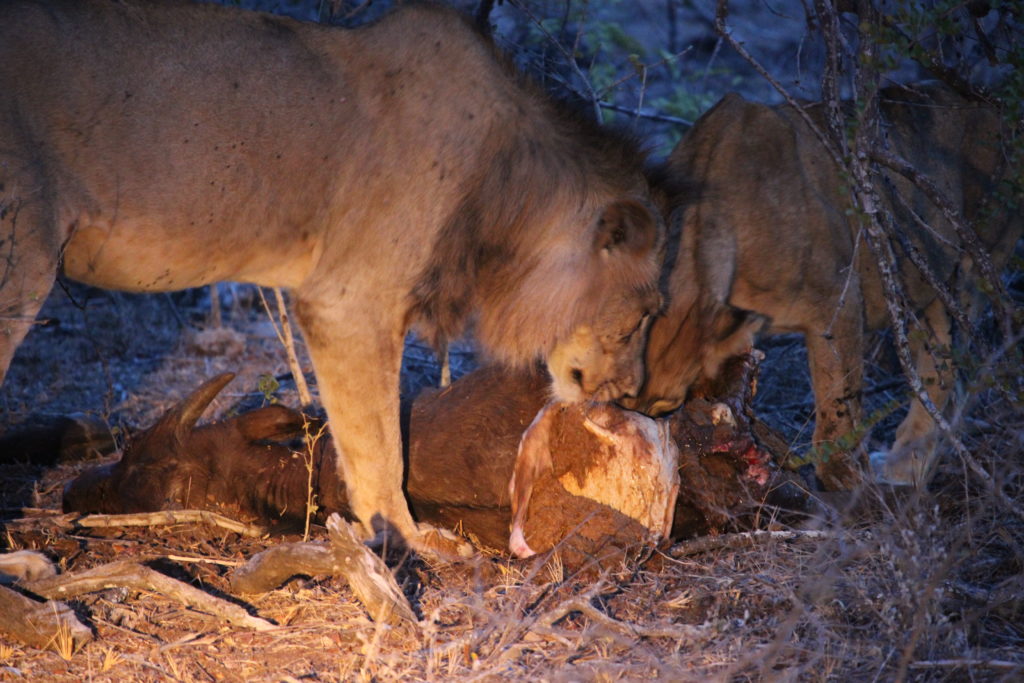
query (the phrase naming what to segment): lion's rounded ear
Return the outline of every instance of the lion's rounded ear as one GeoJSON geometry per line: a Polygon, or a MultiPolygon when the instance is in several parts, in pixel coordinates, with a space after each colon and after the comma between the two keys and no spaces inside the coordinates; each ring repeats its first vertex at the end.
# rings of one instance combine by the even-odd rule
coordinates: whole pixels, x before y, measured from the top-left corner
{"type": "Polygon", "coordinates": [[[641,203],[631,200],[620,200],[609,205],[605,208],[598,222],[595,247],[598,251],[609,252],[623,250],[636,254],[641,254],[654,248],[658,240],[659,224],[650,210],[641,203]]]}

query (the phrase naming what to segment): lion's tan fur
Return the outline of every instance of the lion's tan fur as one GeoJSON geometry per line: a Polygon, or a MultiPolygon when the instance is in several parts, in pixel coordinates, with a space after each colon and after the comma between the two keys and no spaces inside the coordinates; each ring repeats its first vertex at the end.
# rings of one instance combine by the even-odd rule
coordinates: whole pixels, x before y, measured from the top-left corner
{"type": "MultiPolygon", "coordinates": [[[[647,356],[648,382],[634,405],[655,414],[676,407],[698,376],[714,374],[723,359],[749,346],[758,330],[803,333],[807,345],[816,405],[815,443],[833,442],[852,432],[859,419],[864,330],[889,324],[874,255],[858,238],[837,168],[803,120],[788,106],[772,108],[729,95],[703,116],[672,153],[665,176],[676,229],[682,232],[670,279],[670,305],[652,327],[647,356]]],[[[923,85],[912,90],[886,89],[881,99],[884,130],[891,149],[930,176],[970,222],[979,218],[979,203],[992,187],[1001,162],[999,143],[1000,119],[994,111],[967,103],[941,86],[923,85]]],[[[944,282],[963,277],[968,266],[953,228],[928,201],[903,178],[889,178],[936,234],[925,232],[901,204],[889,203],[889,208],[944,282]]],[[[882,468],[884,478],[907,483],[923,478],[935,447],[935,427],[916,400],[882,468]]],[[[949,342],[949,323],[943,307],[920,274],[903,258],[903,273],[908,295],[942,343],[949,342]]],[[[976,223],[997,264],[1004,263],[1021,233],[1019,214],[976,223]]],[[[848,458],[832,456],[818,468],[826,484],[835,488],[853,485],[859,476],[848,458]]],[[[945,404],[949,376],[940,376],[928,353],[916,342],[917,365],[923,376],[937,380],[931,389],[934,402],[945,404]]],[[[813,104],[807,110],[824,130],[823,107],[813,104]]]]}
{"type": "MultiPolygon", "coordinates": [[[[660,224],[650,209],[640,158],[630,143],[568,116],[496,58],[492,46],[452,12],[435,6],[408,6],[365,28],[349,31],[212,6],[175,3],[16,0],[0,6],[0,239],[6,259],[0,264],[0,372],[4,371],[61,267],[69,276],[101,287],[158,292],[232,279],[291,289],[357,514],[368,530],[391,525],[413,542],[419,537],[402,495],[397,391],[403,340],[411,326],[438,340],[459,334],[469,322],[492,355],[520,364],[578,345],[581,325],[608,337],[632,328],[659,304],[656,285],[660,224]],[[602,302],[617,297],[623,302],[614,321],[599,314],[602,302]]],[[[635,392],[643,363],[639,342],[627,338],[602,351],[623,359],[612,368],[548,363],[558,386],[579,399],[611,384],[635,392]]]]}

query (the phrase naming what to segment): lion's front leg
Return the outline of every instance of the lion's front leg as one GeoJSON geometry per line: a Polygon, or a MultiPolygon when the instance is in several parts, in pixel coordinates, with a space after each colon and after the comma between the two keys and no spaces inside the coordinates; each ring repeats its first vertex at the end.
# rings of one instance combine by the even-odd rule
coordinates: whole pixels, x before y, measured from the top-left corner
{"type": "Polygon", "coordinates": [[[466,554],[459,543],[434,530],[415,523],[402,490],[403,466],[399,417],[399,381],[404,335],[404,330],[381,314],[382,308],[372,310],[362,302],[357,306],[346,306],[336,302],[326,305],[300,298],[296,306],[296,313],[305,336],[316,374],[321,402],[326,412],[340,470],[346,483],[350,506],[368,538],[383,533],[416,550],[466,554]]]}
{"type": "Polygon", "coordinates": [[[816,409],[814,439],[817,473],[828,490],[847,490],[855,487],[863,481],[860,465],[860,436],[855,430],[861,414],[863,328],[860,316],[845,312],[832,324],[832,336],[827,337],[819,332],[810,332],[805,335],[816,409]]]}

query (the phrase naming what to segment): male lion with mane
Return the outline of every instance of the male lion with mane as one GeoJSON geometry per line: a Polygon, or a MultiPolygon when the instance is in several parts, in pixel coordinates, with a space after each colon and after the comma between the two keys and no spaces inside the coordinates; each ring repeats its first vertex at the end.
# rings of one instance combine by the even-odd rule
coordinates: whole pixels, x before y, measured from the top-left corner
{"type": "Polygon", "coordinates": [[[500,361],[523,365],[545,357],[558,399],[608,401],[640,389],[647,320],[661,305],[656,281],[663,226],[650,204],[642,159],[632,143],[568,113],[514,73],[488,42],[452,10],[430,5],[406,6],[369,27],[347,30],[210,5],[93,0],[13,0],[0,5],[0,286],[0,381],[59,272],[94,286],[140,292],[176,290],[228,279],[290,289],[315,369],[354,512],[368,534],[392,529],[415,548],[452,545],[413,521],[403,496],[398,386],[403,340],[413,327],[433,341],[457,337],[470,322],[482,346],[500,361]]]}
{"type": "MultiPolygon", "coordinates": [[[[673,215],[670,223],[682,232],[668,287],[671,298],[665,312],[652,325],[646,359],[648,379],[638,398],[624,400],[625,405],[658,415],[678,408],[696,378],[715,375],[723,360],[749,347],[757,331],[803,333],[807,347],[816,409],[814,444],[832,443],[853,432],[859,421],[865,330],[889,325],[881,281],[873,253],[859,237],[837,167],[813,132],[791,106],[767,107],[730,94],[704,115],[670,155],[662,182],[673,215]]],[[[977,228],[997,267],[1004,265],[1023,229],[1019,213],[979,220],[982,201],[991,191],[1004,160],[1000,145],[1000,116],[992,109],[968,103],[943,86],[929,85],[884,90],[880,99],[884,131],[890,149],[930,177],[977,228]]],[[[886,196],[887,207],[942,281],[966,280],[971,267],[953,227],[930,201],[901,177],[888,176],[908,205],[886,196]]],[[[872,454],[872,464],[881,480],[901,484],[922,483],[936,453],[937,427],[922,404],[914,399],[889,451],[872,454]]],[[[942,346],[950,343],[950,321],[941,300],[907,258],[901,267],[907,294],[942,346]]],[[[951,384],[950,372],[938,368],[919,335],[911,339],[918,372],[928,383],[929,396],[940,409],[945,405],[951,384]]],[[[860,470],[850,455],[836,454],[818,463],[818,474],[829,489],[849,488],[860,480],[860,470]]],[[[824,107],[810,104],[805,110],[824,131],[824,107]]]]}

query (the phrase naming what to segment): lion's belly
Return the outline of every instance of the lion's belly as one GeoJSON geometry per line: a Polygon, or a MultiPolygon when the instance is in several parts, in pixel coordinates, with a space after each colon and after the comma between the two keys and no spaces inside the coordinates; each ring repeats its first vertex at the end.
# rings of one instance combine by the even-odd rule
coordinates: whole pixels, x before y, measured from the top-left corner
{"type": "Polygon", "coordinates": [[[135,231],[120,228],[115,231],[96,226],[87,226],[76,231],[66,246],[63,259],[64,273],[70,278],[98,287],[131,291],[167,291],[203,285],[224,278],[202,251],[188,253],[172,240],[162,239],[142,229],[135,231]]]}
{"type": "Polygon", "coordinates": [[[315,244],[295,240],[285,248],[267,249],[263,241],[246,238],[245,232],[237,231],[238,239],[226,241],[214,238],[211,233],[174,232],[144,221],[119,221],[118,226],[86,225],[76,230],[66,246],[63,255],[63,272],[70,278],[96,287],[138,292],[171,291],[204,285],[223,280],[249,281],[266,286],[296,287],[308,275],[317,251],[315,244]]]}

